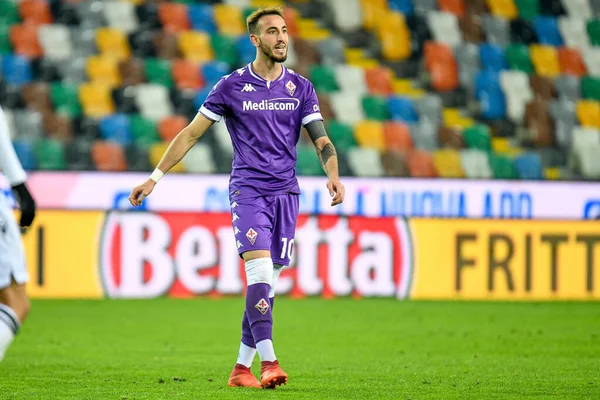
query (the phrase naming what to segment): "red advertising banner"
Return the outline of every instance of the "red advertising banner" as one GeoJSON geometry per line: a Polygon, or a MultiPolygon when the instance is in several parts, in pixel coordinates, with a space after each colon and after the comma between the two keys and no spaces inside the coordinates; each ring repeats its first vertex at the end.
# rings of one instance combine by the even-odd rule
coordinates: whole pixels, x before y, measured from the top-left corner
{"type": "MultiPolygon", "coordinates": [[[[185,297],[208,295],[243,294],[245,286],[244,265],[237,252],[231,221],[231,215],[227,213],[171,213],[111,212],[106,216],[99,245],[100,275],[106,296],[117,298],[150,298],[160,296],[185,297]]],[[[413,269],[413,252],[408,225],[404,219],[300,215],[295,238],[283,244],[283,249],[292,259],[291,265],[284,269],[276,285],[276,292],[297,297],[308,296],[332,297],[337,296],[379,296],[405,298],[410,291],[413,269]]]]}

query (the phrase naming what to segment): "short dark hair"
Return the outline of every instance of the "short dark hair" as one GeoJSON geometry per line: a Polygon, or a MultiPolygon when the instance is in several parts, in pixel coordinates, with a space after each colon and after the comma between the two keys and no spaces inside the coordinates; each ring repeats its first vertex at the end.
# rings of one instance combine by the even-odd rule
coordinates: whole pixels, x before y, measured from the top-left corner
{"type": "Polygon", "coordinates": [[[280,6],[272,6],[268,7],[261,7],[256,10],[249,15],[246,20],[247,27],[249,34],[258,34],[257,27],[259,19],[264,16],[269,15],[278,15],[283,18],[284,18],[283,12],[283,8],[280,6]]]}

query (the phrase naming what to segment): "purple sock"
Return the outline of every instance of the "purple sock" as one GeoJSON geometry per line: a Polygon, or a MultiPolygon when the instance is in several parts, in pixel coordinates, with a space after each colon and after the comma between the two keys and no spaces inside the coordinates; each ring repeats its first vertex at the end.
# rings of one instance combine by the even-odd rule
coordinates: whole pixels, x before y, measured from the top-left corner
{"type": "Polygon", "coordinates": [[[251,332],[254,339],[254,343],[258,343],[264,340],[268,339],[272,340],[272,313],[268,295],[269,295],[270,286],[265,283],[256,283],[248,287],[246,295],[246,315],[247,315],[251,332]]]}
{"type": "MultiPolygon", "coordinates": [[[[247,312],[244,310],[242,325],[242,337],[241,342],[250,347],[257,348],[253,337],[248,318],[247,312]]],[[[274,306],[274,297],[269,297],[269,301],[271,309],[271,314],[274,306]]]]}

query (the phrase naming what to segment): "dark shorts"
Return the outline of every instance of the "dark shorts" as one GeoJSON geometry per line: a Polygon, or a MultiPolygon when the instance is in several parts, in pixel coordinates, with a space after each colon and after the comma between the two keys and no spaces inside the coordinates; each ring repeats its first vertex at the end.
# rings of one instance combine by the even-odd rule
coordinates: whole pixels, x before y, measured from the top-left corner
{"type": "Polygon", "coordinates": [[[247,199],[240,199],[231,201],[232,222],[236,243],[240,257],[245,251],[256,250],[269,250],[274,263],[288,266],[293,253],[294,239],[299,206],[299,195],[293,194],[284,194],[282,195],[265,196],[247,199]]]}

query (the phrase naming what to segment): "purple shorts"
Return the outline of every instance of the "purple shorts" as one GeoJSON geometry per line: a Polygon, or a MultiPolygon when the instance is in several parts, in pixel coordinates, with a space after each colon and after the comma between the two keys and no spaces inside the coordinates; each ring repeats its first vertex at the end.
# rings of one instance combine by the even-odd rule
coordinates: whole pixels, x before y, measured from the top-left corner
{"type": "Polygon", "coordinates": [[[293,253],[294,239],[299,206],[299,195],[293,194],[285,194],[281,195],[265,196],[247,199],[240,199],[231,201],[232,223],[239,255],[249,250],[270,250],[273,263],[288,266],[293,253]]]}

